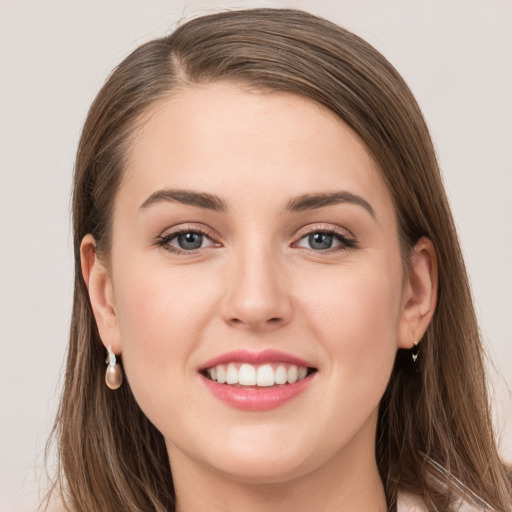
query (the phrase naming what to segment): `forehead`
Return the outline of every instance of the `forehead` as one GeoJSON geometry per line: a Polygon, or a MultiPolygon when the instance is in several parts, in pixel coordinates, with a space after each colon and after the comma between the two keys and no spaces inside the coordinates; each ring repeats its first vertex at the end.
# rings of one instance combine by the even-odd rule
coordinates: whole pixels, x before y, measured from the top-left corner
{"type": "Polygon", "coordinates": [[[167,188],[199,189],[221,196],[227,196],[228,202],[239,200],[249,192],[263,201],[278,200],[285,201],[285,197],[307,193],[338,189],[366,195],[371,199],[390,202],[389,195],[378,169],[365,145],[355,132],[330,110],[307,98],[287,93],[251,91],[230,83],[213,83],[185,88],[166,100],[157,104],[145,115],[130,147],[125,174],[118,196],[140,205],[146,197],[156,190],[167,188]]]}

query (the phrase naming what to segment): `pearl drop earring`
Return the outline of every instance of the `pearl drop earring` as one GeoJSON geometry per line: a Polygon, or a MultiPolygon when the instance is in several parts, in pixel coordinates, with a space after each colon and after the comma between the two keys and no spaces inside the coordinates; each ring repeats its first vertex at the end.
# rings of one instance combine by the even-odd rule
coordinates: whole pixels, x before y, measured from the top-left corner
{"type": "Polygon", "coordinates": [[[106,370],[105,379],[106,384],[110,389],[114,390],[118,389],[121,385],[123,380],[123,374],[121,368],[116,361],[116,354],[112,351],[111,346],[109,346],[106,361],[108,365],[106,370]]]}

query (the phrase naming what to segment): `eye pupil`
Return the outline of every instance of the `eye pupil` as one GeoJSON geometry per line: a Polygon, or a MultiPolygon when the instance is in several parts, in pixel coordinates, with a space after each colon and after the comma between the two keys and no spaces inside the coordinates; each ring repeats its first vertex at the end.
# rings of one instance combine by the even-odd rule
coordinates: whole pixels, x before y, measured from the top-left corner
{"type": "Polygon", "coordinates": [[[323,233],[316,233],[309,235],[309,242],[310,246],[314,249],[328,249],[332,246],[333,236],[329,234],[323,233]]]}
{"type": "Polygon", "coordinates": [[[203,235],[196,233],[189,232],[187,233],[183,233],[177,236],[178,246],[179,244],[180,248],[190,250],[201,248],[203,235]]]}

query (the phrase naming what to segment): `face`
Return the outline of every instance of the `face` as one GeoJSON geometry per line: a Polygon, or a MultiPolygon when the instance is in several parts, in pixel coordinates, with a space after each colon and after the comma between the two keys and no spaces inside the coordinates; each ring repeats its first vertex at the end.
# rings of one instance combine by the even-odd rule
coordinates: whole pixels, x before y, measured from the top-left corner
{"type": "Polygon", "coordinates": [[[165,437],[172,465],[187,464],[245,481],[289,481],[333,464],[350,469],[363,452],[372,458],[378,405],[391,373],[407,298],[394,209],[390,196],[370,155],[357,135],[331,112],[307,99],[283,93],[248,92],[232,84],[220,83],[192,87],[155,106],[146,118],[131,147],[124,179],[115,199],[110,269],[105,293],[112,312],[110,327],[100,328],[103,341],[121,355],[126,377],[142,410],[165,437]]]}

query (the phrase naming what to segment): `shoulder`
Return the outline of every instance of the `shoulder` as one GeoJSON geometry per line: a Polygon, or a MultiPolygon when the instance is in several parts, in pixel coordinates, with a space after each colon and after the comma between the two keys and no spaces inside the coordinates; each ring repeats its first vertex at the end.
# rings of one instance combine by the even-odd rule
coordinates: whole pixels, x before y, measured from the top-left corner
{"type": "MultiPolygon", "coordinates": [[[[421,496],[404,491],[399,491],[397,498],[397,512],[428,512],[428,509],[424,501],[421,496]]],[[[488,511],[492,510],[491,508],[471,493],[463,498],[458,499],[455,504],[455,509],[458,512],[475,512],[488,511]]]]}
{"type": "Polygon", "coordinates": [[[74,510],[65,505],[65,501],[61,495],[56,489],[53,489],[47,493],[40,505],[37,512],[72,512],[74,510]]]}
{"type": "Polygon", "coordinates": [[[403,491],[399,491],[397,498],[397,512],[426,512],[427,510],[426,506],[422,498],[418,495],[403,491]]]}
{"type": "MultiPolygon", "coordinates": [[[[465,512],[492,511],[494,509],[474,492],[465,485],[457,478],[451,474],[441,465],[429,457],[427,457],[430,467],[429,483],[440,491],[445,491],[449,488],[452,501],[452,508],[458,512],[465,512]]],[[[429,512],[426,504],[421,496],[404,490],[399,490],[397,498],[397,512],[429,512]]]]}

